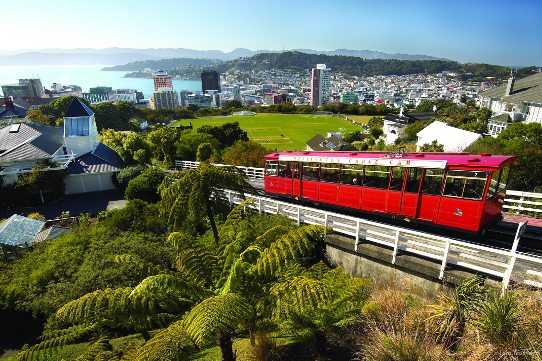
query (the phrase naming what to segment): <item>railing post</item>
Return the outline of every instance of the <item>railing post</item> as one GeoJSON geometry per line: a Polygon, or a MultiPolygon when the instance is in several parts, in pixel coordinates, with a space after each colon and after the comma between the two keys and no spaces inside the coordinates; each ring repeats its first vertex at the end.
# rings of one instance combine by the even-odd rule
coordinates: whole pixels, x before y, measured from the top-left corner
{"type": "Polygon", "coordinates": [[[278,201],[277,200],[276,207],[276,214],[279,214],[280,210],[280,205],[278,201]]]}
{"type": "Polygon", "coordinates": [[[394,247],[393,251],[392,264],[395,264],[398,251],[398,247],[400,238],[400,230],[396,230],[394,247]]]}
{"type": "Polygon", "coordinates": [[[327,211],[324,215],[324,226],[325,228],[324,235],[327,236],[328,218],[328,216],[327,211]]]}
{"type": "Polygon", "coordinates": [[[262,199],[260,198],[258,198],[258,212],[260,215],[262,211],[261,207],[262,199]]]}
{"type": "Polygon", "coordinates": [[[355,248],[354,249],[356,253],[358,250],[359,241],[360,223],[359,219],[356,223],[356,231],[355,244],[355,248]]]}
{"type": "MultiPolygon", "coordinates": [[[[523,191],[520,197],[520,203],[518,205],[519,208],[522,208],[524,203],[523,202],[525,198],[523,191]]],[[[516,214],[520,214],[521,209],[516,209],[516,214]]]]}
{"type": "Polygon", "coordinates": [[[510,251],[510,259],[508,267],[505,273],[503,278],[502,293],[504,293],[508,287],[511,277],[512,272],[515,264],[516,258],[516,253],[519,241],[527,226],[527,221],[519,223],[513,245],[510,251]]]}
{"type": "Polygon", "coordinates": [[[446,267],[448,255],[449,253],[450,243],[447,239],[445,246],[444,252],[439,275],[439,279],[443,279],[446,267]]]}
{"type": "Polygon", "coordinates": [[[300,210],[300,206],[297,206],[297,225],[299,226],[301,222],[300,210]]]}

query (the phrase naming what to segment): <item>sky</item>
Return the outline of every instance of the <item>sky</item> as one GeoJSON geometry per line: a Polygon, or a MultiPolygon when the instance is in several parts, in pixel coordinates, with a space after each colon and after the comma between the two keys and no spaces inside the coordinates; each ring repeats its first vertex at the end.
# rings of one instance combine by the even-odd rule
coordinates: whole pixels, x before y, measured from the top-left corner
{"type": "Polygon", "coordinates": [[[504,65],[542,65],[542,0],[369,0],[277,0],[273,1],[251,0],[161,0],[157,1],[141,0],[26,0],[18,3],[12,2],[13,9],[8,12],[18,16],[2,16],[3,41],[0,50],[89,47],[94,48],[120,47],[141,48],[181,48],[230,51],[237,48],[280,50],[302,48],[321,50],[347,49],[430,55],[465,62],[482,62],[504,65]]]}

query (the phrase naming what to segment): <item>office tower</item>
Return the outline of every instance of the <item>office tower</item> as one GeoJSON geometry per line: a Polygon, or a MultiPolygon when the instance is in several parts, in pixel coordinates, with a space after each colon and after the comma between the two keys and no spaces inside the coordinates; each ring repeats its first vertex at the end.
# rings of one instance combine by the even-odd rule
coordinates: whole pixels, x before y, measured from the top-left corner
{"type": "Polygon", "coordinates": [[[326,68],[326,64],[317,64],[316,68],[312,68],[311,87],[311,106],[320,106],[329,103],[330,97],[330,77],[329,73],[330,69],[326,68]]]}
{"type": "Polygon", "coordinates": [[[161,90],[161,89],[172,90],[173,88],[172,77],[168,75],[166,71],[159,71],[153,74],[154,87],[154,91],[157,92],[161,90]]]}
{"type": "Polygon", "coordinates": [[[219,92],[221,91],[220,86],[220,77],[218,72],[214,70],[206,70],[201,73],[202,86],[202,90],[203,94],[210,90],[214,90],[219,92]]]}

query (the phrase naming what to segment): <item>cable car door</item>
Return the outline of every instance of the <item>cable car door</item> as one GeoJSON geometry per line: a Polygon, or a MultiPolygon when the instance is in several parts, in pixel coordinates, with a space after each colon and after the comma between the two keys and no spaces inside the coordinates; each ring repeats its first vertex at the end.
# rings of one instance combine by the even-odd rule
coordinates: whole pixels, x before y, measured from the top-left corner
{"type": "Polygon", "coordinates": [[[401,203],[401,215],[409,217],[416,217],[419,201],[419,195],[422,172],[422,168],[407,168],[406,180],[403,191],[401,203]]]}
{"type": "Polygon", "coordinates": [[[292,189],[290,194],[294,197],[298,199],[301,195],[301,163],[297,162],[291,162],[292,174],[292,189]]]}

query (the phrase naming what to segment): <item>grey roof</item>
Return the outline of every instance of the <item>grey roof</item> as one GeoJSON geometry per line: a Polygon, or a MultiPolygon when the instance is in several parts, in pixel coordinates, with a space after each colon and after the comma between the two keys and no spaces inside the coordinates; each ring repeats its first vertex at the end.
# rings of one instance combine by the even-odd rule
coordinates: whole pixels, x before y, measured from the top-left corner
{"type": "Polygon", "coordinates": [[[25,118],[26,116],[26,111],[27,110],[22,107],[15,104],[13,108],[6,108],[1,111],[0,112],[0,119],[3,118],[15,118],[13,117],[21,118],[25,118]]]}
{"type": "Polygon", "coordinates": [[[482,97],[498,98],[511,103],[517,104],[521,102],[530,103],[538,103],[542,104],[542,72],[541,72],[515,81],[512,93],[510,96],[505,96],[507,84],[495,88],[482,93],[482,97]]]}
{"type": "Polygon", "coordinates": [[[64,145],[63,131],[63,127],[59,127],[49,126],[38,124],[32,123],[28,123],[29,126],[38,131],[43,135],[31,141],[31,144],[52,156],[58,149],[64,145]]]}
{"type": "Polygon", "coordinates": [[[392,121],[393,122],[403,124],[409,124],[414,122],[418,120],[426,121],[434,117],[440,116],[435,112],[404,112],[402,117],[397,114],[389,113],[384,116],[384,120],[392,121]]]}
{"type": "Polygon", "coordinates": [[[24,144],[10,151],[4,153],[0,155],[0,159],[4,161],[16,161],[25,160],[46,159],[51,156],[49,154],[37,148],[30,143],[24,143],[24,144]]]}
{"type": "Polygon", "coordinates": [[[53,155],[59,148],[63,146],[63,128],[42,125],[31,123],[20,123],[18,132],[10,132],[11,124],[0,128],[0,159],[13,161],[35,159],[46,159],[53,155]]]}
{"type": "Polygon", "coordinates": [[[76,97],[74,97],[71,103],[65,116],[66,117],[92,116],[94,113],[82,100],[76,97]]]}
{"type": "Polygon", "coordinates": [[[15,133],[10,133],[10,125],[0,127],[0,153],[2,153],[17,146],[27,142],[36,137],[40,135],[40,133],[31,127],[24,123],[21,123],[20,126],[19,131],[15,133]]]}
{"type": "Polygon", "coordinates": [[[15,214],[1,224],[0,233],[0,243],[6,244],[12,246],[24,246],[28,245],[42,228],[44,226],[45,222],[28,218],[15,214]]]}
{"type": "Polygon", "coordinates": [[[58,237],[58,236],[62,234],[67,233],[70,231],[68,228],[62,227],[52,226],[37,233],[33,239],[32,238],[31,244],[34,244],[44,240],[54,239],[58,237]]]}
{"type": "Polygon", "coordinates": [[[307,146],[314,151],[328,151],[333,150],[337,151],[342,150],[354,150],[350,146],[343,143],[340,139],[333,135],[326,139],[322,135],[318,134],[312,138],[308,141],[306,143],[307,146]]]}
{"type": "Polygon", "coordinates": [[[68,169],[69,174],[98,173],[119,171],[124,167],[124,163],[120,157],[115,151],[101,143],[99,143],[98,147],[93,151],[79,157],[69,164],[68,169]]]}

